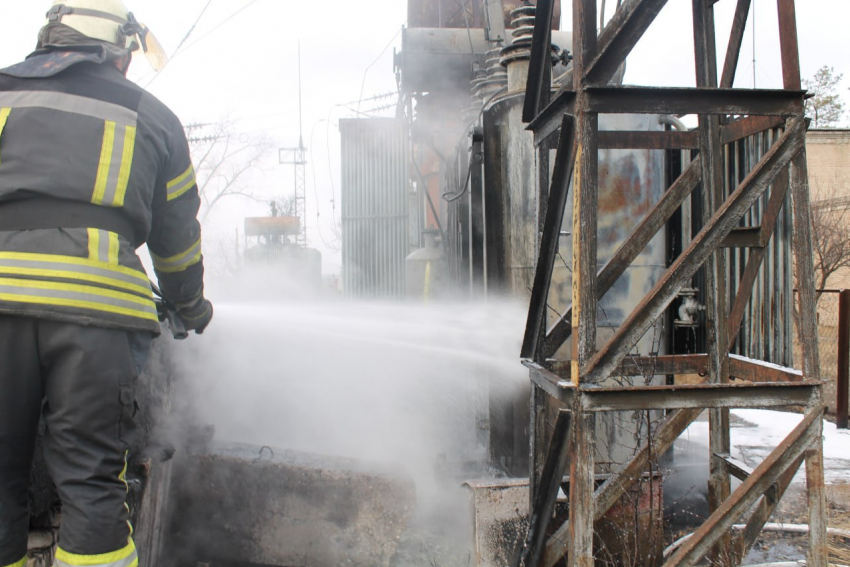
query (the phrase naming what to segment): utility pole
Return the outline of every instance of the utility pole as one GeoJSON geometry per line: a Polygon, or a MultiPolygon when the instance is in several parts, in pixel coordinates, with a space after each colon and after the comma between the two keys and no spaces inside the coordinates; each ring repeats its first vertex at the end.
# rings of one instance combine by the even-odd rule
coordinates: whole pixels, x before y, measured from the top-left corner
{"type": "Polygon", "coordinates": [[[306,247],[307,243],[306,234],[306,149],[303,143],[302,89],[301,84],[301,63],[300,40],[298,46],[298,75],[299,97],[299,143],[297,147],[279,148],[279,162],[283,165],[292,165],[294,169],[294,208],[293,215],[299,219],[299,231],[296,237],[296,245],[300,247],[306,247]]]}

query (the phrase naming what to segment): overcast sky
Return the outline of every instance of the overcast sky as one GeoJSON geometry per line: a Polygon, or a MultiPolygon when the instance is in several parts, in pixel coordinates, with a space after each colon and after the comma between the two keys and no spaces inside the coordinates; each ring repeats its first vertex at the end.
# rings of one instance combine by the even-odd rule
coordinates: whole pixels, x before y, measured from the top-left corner
{"type": "MultiPolygon", "coordinates": [[[[128,7],[154,31],[168,53],[173,53],[209,1],[207,10],[177,55],[155,80],[144,60],[136,60],[129,76],[169,105],[185,123],[219,121],[223,116],[235,120],[239,130],[248,135],[265,132],[281,147],[298,144],[297,44],[301,41],[302,61],[304,142],[308,149],[308,237],[311,245],[325,253],[325,272],[338,274],[341,262],[338,253],[328,249],[323,241],[331,243],[332,199],[339,200],[339,152],[338,119],[356,115],[342,105],[367,97],[396,91],[392,60],[394,49],[400,49],[400,31],[406,20],[406,0],[296,2],[271,0],[126,0],[128,7]],[[317,226],[317,209],[320,215],[321,234],[317,226]]],[[[671,0],[629,59],[627,83],[692,87],[694,80],[690,4],[688,0],[671,0]]],[[[845,100],[850,102],[850,52],[847,26],[850,21],[850,0],[808,0],[796,2],[803,76],[808,77],[825,64],[846,75],[841,89],[845,100]]],[[[22,60],[34,47],[36,36],[51,2],[39,0],[0,0],[0,68],[22,60]]],[[[755,21],[755,79],[757,88],[782,87],[775,0],[753,0],[755,21]]],[[[232,201],[212,217],[206,233],[233,234],[245,215],[265,215],[269,207],[260,203],[232,201]]],[[[276,164],[275,154],[264,169],[257,195],[270,197],[292,192],[292,172],[276,164]]],[[[753,27],[749,24],[735,86],[753,87],[753,27]]],[[[718,44],[722,60],[736,1],[722,0],[717,3],[718,44]]],[[[565,9],[563,29],[570,30],[570,9],[565,9]]]]}

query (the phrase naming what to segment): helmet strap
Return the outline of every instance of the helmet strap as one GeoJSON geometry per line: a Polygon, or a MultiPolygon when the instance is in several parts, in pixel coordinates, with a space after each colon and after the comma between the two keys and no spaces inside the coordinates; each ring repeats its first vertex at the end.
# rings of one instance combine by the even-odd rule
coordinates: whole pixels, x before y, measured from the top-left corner
{"type": "Polygon", "coordinates": [[[67,6],[62,4],[52,6],[47,15],[49,23],[60,23],[65,15],[73,15],[106,19],[123,25],[128,23],[128,20],[112,14],[103,11],[81,8],[67,6]]]}

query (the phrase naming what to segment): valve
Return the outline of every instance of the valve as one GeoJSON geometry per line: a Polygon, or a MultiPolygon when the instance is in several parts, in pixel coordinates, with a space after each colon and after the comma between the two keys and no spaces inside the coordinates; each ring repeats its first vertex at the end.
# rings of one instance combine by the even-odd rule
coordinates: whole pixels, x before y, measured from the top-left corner
{"type": "Polygon", "coordinates": [[[679,318],[673,321],[676,328],[695,328],[699,326],[697,316],[700,311],[705,311],[705,306],[698,303],[696,299],[699,290],[695,288],[683,288],[678,295],[682,300],[678,313],[679,318]]]}

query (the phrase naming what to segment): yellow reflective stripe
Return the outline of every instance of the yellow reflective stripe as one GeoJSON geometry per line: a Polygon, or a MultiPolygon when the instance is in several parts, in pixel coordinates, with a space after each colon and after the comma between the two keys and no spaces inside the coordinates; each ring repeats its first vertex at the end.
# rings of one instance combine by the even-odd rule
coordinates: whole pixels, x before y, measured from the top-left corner
{"type": "Polygon", "coordinates": [[[25,567],[28,559],[25,555],[22,559],[17,562],[10,565],[4,567],[25,567]]]}
{"type": "Polygon", "coordinates": [[[151,255],[159,262],[165,264],[170,264],[177,263],[183,260],[199,247],[200,247],[202,240],[199,238],[196,242],[191,245],[187,250],[181,253],[171,257],[160,257],[153,254],[151,255]]]}
{"type": "Polygon", "coordinates": [[[123,106],[82,96],[48,91],[13,91],[11,92],[0,92],[0,106],[15,108],[44,108],[91,117],[100,120],[111,120],[119,123],[136,124],[138,117],[137,112],[123,106]]]}
{"type": "Polygon", "coordinates": [[[155,305],[152,300],[121,292],[83,285],[12,278],[0,278],[0,291],[0,300],[16,302],[83,308],[155,321],[158,321],[155,305]],[[118,305],[109,302],[109,300],[134,305],[139,305],[140,309],[118,305]],[[88,297],[88,299],[75,298],[73,295],[88,297]],[[31,290],[29,293],[14,290],[22,290],[31,290]]]}
{"type": "Polygon", "coordinates": [[[105,121],[103,144],[97,174],[95,187],[92,199],[93,204],[103,204],[108,182],[109,175],[112,164],[112,157],[115,139],[116,123],[112,121],[105,121]]]}
{"type": "Polygon", "coordinates": [[[62,291],[85,294],[118,300],[143,306],[147,306],[152,304],[151,300],[122,292],[80,284],[75,284],[45,281],[35,280],[29,280],[13,278],[0,278],[0,286],[28,287],[33,289],[62,291]]]}
{"type": "Polygon", "coordinates": [[[102,262],[77,257],[56,255],[12,252],[0,252],[0,259],[58,263],[82,266],[88,266],[126,275],[139,280],[148,285],[149,279],[145,273],[124,266],[114,265],[102,262]]]}
{"type": "Polygon", "coordinates": [[[62,307],[71,307],[99,311],[158,322],[158,318],[156,314],[113,306],[90,301],[59,298],[51,298],[39,296],[32,296],[24,294],[18,294],[0,293],[0,300],[12,302],[57,306],[62,307]]]}
{"type": "Polygon", "coordinates": [[[156,260],[154,260],[154,264],[157,271],[163,273],[175,273],[183,271],[196,264],[202,259],[202,253],[199,249],[195,255],[190,258],[186,263],[178,266],[164,266],[157,264],[156,260]]]}
{"type": "Polygon", "coordinates": [[[173,273],[183,271],[200,261],[202,256],[202,248],[200,237],[190,248],[180,254],[167,258],[159,257],[151,252],[151,257],[156,270],[163,273],[173,273]]]}
{"type": "MultiPolygon", "coordinates": [[[[127,459],[129,451],[125,450],[124,457],[124,467],[119,475],[119,479],[125,486],[125,492],[129,495],[129,486],[126,480],[126,476],[128,468],[128,463],[127,459]]],[[[129,519],[128,518],[127,523],[130,532],[131,537],[134,533],[134,529],[129,519]]],[[[130,513],[130,508],[125,500],[124,505],[129,517],[130,513]]]]}
{"type": "Polygon", "coordinates": [[[129,492],[129,487],[126,481],[126,475],[128,466],[127,465],[127,459],[128,451],[125,451],[124,458],[124,465],[122,470],[118,477],[121,482],[125,485],[126,492],[129,492]]]}
{"type": "Polygon", "coordinates": [[[100,233],[99,229],[89,228],[87,229],[88,239],[88,259],[95,261],[100,261],[99,249],[100,245],[100,233]]]}
{"type": "Polygon", "coordinates": [[[0,274],[9,275],[19,275],[26,276],[76,280],[107,285],[129,291],[147,297],[153,298],[152,292],[149,286],[138,286],[121,280],[100,276],[78,272],[36,268],[9,267],[0,265],[0,274]]]}
{"type": "Polygon", "coordinates": [[[116,192],[112,206],[117,207],[123,207],[132,166],[137,128],[134,126],[127,126],[125,132],[123,151],[116,192]]]}
{"type": "Polygon", "coordinates": [[[120,245],[117,233],[109,232],[108,233],[109,242],[108,247],[108,257],[107,259],[109,264],[116,265],[118,264],[120,245]]]}
{"type": "Polygon", "coordinates": [[[2,134],[7,122],[7,121],[12,109],[10,108],[0,108],[0,137],[2,137],[2,134]]]}
{"type": "Polygon", "coordinates": [[[173,180],[167,183],[167,188],[170,189],[180,184],[184,181],[191,175],[194,173],[193,166],[190,164],[189,168],[183,173],[179,176],[173,180]]]}
{"type": "Polygon", "coordinates": [[[81,555],[69,553],[60,547],[57,548],[55,559],[57,560],[76,567],[88,567],[100,565],[106,565],[118,563],[128,559],[137,554],[135,545],[132,538],[128,538],[128,545],[122,549],[114,552],[97,555],[81,555]]]}
{"type": "Polygon", "coordinates": [[[99,229],[87,228],[88,240],[88,256],[89,260],[112,265],[117,265],[120,251],[119,234],[99,229]]]}
{"type": "Polygon", "coordinates": [[[193,166],[190,164],[189,168],[181,175],[168,183],[167,184],[167,201],[175,200],[190,190],[195,184],[195,174],[193,166]]]}

